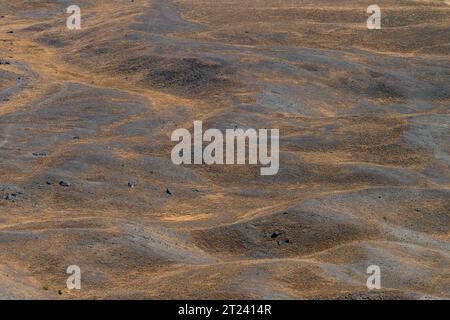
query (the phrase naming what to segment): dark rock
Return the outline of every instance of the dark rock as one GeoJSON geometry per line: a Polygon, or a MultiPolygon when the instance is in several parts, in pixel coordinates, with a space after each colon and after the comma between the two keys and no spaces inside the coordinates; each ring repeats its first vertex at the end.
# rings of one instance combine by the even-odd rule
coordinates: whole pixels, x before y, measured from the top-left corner
{"type": "Polygon", "coordinates": [[[280,233],[277,232],[273,232],[271,235],[272,240],[273,239],[278,237],[279,235],[280,237],[280,233]]]}
{"type": "Polygon", "coordinates": [[[128,182],[128,187],[130,188],[134,188],[135,186],[135,182],[129,181],[128,182]]]}
{"type": "Polygon", "coordinates": [[[7,193],[4,197],[4,199],[8,201],[12,201],[16,199],[17,197],[18,196],[14,193],[7,193]]]}
{"type": "Polygon", "coordinates": [[[63,180],[59,182],[59,185],[63,187],[68,187],[72,184],[68,183],[70,182],[64,181],[63,180]]]}
{"type": "Polygon", "coordinates": [[[168,195],[173,195],[170,189],[168,188],[167,187],[166,192],[168,195]]]}
{"type": "Polygon", "coordinates": [[[35,152],[31,154],[34,156],[37,157],[45,157],[47,154],[44,152],[35,152]]]}
{"type": "Polygon", "coordinates": [[[8,34],[13,34],[15,32],[11,30],[6,32],[8,34]]]}
{"type": "Polygon", "coordinates": [[[0,65],[9,65],[12,64],[8,61],[0,61],[0,65]]]}
{"type": "Polygon", "coordinates": [[[279,244],[277,245],[288,244],[290,243],[290,240],[288,239],[284,239],[286,240],[279,240],[277,243],[279,244]]]}

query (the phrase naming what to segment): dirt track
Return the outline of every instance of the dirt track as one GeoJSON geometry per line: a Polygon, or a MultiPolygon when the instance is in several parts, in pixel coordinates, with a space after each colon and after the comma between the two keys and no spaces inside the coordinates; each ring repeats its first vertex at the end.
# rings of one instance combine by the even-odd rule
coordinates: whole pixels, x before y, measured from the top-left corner
{"type": "Polygon", "coordinates": [[[369,31],[365,27],[367,0],[341,1],[242,1],[77,1],[82,10],[82,30],[70,31],[64,26],[70,1],[0,1],[4,17],[0,18],[0,61],[10,62],[0,65],[0,298],[244,298],[297,299],[326,298],[343,299],[450,298],[450,111],[450,6],[441,1],[381,1],[383,30],[369,31]],[[260,177],[258,166],[174,166],[170,159],[172,130],[191,127],[196,119],[211,128],[280,128],[280,172],[274,177],[260,177]],[[369,291],[366,287],[366,267],[375,264],[382,268],[382,291],[369,291]],[[68,265],[80,265],[82,272],[82,291],[65,289],[68,265]],[[129,189],[126,182],[134,181],[137,187],[129,189]]]}

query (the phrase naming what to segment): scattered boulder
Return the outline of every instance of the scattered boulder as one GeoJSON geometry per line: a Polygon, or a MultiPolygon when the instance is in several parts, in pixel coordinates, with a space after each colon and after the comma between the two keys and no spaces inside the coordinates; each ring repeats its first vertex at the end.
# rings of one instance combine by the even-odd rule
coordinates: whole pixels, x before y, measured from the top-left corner
{"type": "Polygon", "coordinates": [[[173,195],[172,191],[168,188],[167,187],[166,192],[168,195],[173,195]]]}
{"type": "Polygon", "coordinates": [[[136,182],[128,181],[128,187],[131,188],[135,188],[136,184],[134,183],[136,182]]]}
{"type": "Polygon", "coordinates": [[[36,157],[44,157],[48,155],[44,152],[33,152],[32,155],[36,157]]]}
{"type": "Polygon", "coordinates": [[[5,194],[4,199],[8,201],[12,201],[16,199],[17,198],[17,194],[13,193],[6,193],[6,196],[5,194]]]}
{"type": "Polygon", "coordinates": [[[13,34],[15,32],[11,30],[6,32],[8,34],[13,34]]]}
{"type": "Polygon", "coordinates": [[[70,182],[62,180],[59,182],[59,185],[63,187],[67,187],[71,186],[70,182]]]}
{"type": "Polygon", "coordinates": [[[277,241],[278,245],[287,244],[291,243],[290,242],[290,240],[288,239],[284,239],[286,240],[279,240],[277,241]]]}
{"type": "Polygon", "coordinates": [[[9,65],[12,64],[8,61],[0,61],[0,65],[9,65]]]}
{"type": "Polygon", "coordinates": [[[280,236],[281,234],[278,232],[274,232],[271,234],[271,238],[274,239],[280,236]]]}

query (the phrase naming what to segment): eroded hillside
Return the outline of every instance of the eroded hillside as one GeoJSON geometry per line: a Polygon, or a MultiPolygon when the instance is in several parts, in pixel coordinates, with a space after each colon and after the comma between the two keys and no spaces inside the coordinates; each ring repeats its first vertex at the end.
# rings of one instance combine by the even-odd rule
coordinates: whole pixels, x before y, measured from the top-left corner
{"type": "Polygon", "coordinates": [[[0,298],[227,298],[294,299],[327,298],[344,299],[449,298],[450,165],[450,6],[444,1],[378,1],[382,11],[382,30],[368,30],[366,8],[373,1],[292,1],[136,0],[132,1],[80,0],[82,30],[66,29],[68,1],[44,1],[0,0],[0,284],[0,298]],[[197,119],[210,128],[280,128],[280,170],[276,176],[260,176],[259,166],[175,166],[171,160],[171,133],[178,128],[190,128],[197,119]],[[82,269],[82,290],[66,289],[66,267],[77,264],[82,269]],[[369,291],[366,286],[368,265],[379,265],[382,271],[382,290],[369,291]]]}

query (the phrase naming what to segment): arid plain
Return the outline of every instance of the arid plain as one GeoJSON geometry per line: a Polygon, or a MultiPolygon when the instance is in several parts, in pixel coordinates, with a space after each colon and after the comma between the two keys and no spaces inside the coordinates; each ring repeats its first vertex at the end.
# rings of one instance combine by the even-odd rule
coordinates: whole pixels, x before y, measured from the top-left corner
{"type": "Polygon", "coordinates": [[[382,11],[382,30],[367,30],[367,8],[374,0],[325,1],[195,0],[108,0],[46,1],[0,0],[0,299],[105,299],[450,299],[450,4],[445,1],[376,1],[382,11]],[[178,128],[192,128],[194,120],[201,120],[206,128],[280,128],[280,170],[276,176],[260,176],[258,166],[241,165],[205,166],[175,166],[171,160],[171,133],[178,128]],[[82,290],[66,289],[66,267],[77,264],[82,270],[82,290]],[[82,30],[66,29],[67,6],[75,4],[81,7],[82,30]],[[371,265],[381,266],[381,290],[368,290],[366,269],[371,265]]]}

